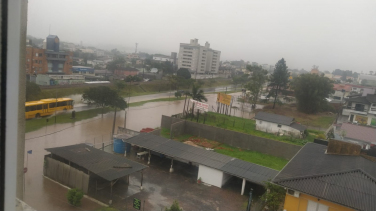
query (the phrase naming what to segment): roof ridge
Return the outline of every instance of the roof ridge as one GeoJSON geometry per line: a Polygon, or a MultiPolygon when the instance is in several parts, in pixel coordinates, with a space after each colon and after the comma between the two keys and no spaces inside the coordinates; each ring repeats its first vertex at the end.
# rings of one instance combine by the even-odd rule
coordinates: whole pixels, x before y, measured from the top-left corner
{"type": "Polygon", "coordinates": [[[288,181],[302,179],[308,179],[320,177],[327,176],[329,176],[337,174],[345,174],[355,172],[360,172],[364,174],[372,180],[376,185],[376,179],[368,173],[364,171],[361,169],[350,169],[352,170],[343,171],[333,172],[321,174],[312,175],[306,176],[292,177],[284,179],[282,179],[275,181],[276,183],[288,181]]]}

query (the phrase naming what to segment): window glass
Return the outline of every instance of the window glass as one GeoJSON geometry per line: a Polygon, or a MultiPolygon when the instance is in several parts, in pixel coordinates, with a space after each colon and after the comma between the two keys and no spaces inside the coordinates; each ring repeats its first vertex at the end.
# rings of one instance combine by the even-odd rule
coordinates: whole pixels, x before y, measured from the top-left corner
{"type": "Polygon", "coordinates": [[[55,108],[55,103],[49,103],[49,108],[55,108]]]}

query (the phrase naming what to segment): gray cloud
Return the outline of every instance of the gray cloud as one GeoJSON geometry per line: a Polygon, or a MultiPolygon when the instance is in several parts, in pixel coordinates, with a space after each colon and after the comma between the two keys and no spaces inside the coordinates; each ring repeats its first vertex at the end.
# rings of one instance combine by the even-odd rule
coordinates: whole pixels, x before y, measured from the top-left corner
{"type": "Polygon", "coordinates": [[[46,37],[51,24],[51,33],[59,36],[62,41],[78,43],[83,40],[84,45],[89,45],[109,49],[117,47],[131,53],[134,49],[134,43],[138,42],[140,51],[155,53],[163,53],[168,54],[173,51],[178,51],[179,43],[188,42],[192,38],[198,38],[201,45],[206,41],[211,42],[211,47],[222,52],[222,60],[239,60],[254,61],[274,65],[280,58],[284,57],[291,68],[304,68],[308,70],[314,64],[320,66],[320,70],[333,70],[337,68],[368,72],[375,69],[376,41],[376,1],[330,0],[320,0],[310,1],[300,0],[226,1],[192,0],[187,1],[165,0],[141,0],[135,1],[113,0],[29,0],[28,23],[28,34],[39,37],[46,37]]]}

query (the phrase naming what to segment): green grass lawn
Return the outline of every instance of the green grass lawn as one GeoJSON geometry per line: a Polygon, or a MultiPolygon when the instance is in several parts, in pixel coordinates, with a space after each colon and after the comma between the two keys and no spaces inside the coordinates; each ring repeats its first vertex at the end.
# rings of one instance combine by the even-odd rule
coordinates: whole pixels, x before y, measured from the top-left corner
{"type": "Polygon", "coordinates": [[[243,160],[249,162],[253,163],[267,167],[277,170],[281,170],[288,162],[288,160],[274,156],[254,151],[246,150],[244,150],[226,145],[222,144],[214,150],[215,152],[223,154],[243,160]]]}
{"type": "MultiPolygon", "coordinates": [[[[56,116],[56,124],[69,123],[71,123],[95,117],[102,113],[102,109],[100,108],[95,108],[97,109],[92,109],[84,111],[76,112],[76,116],[75,119],[71,119],[71,111],[67,111],[66,113],[61,113],[56,116]]],[[[46,126],[46,125],[49,126],[55,124],[55,116],[52,116],[48,117],[44,117],[36,119],[32,119],[26,120],[25,125],[25,133],[37,130],[46,126]],[[45,121],[48,119],[48,122],[45,121]]],[[[105,108],[103,113],[106,113],[113,110],[114,109],[109,108],[105,108]]]]}
{"type": "MultiPolygon", "coordinates": [[[[274,156],[254,151],[246,150],[244,150],[224,144],[220,144],[219,146],[214,149],[215,152],[233,157],[249,162],[253,163],[274,169],[279,170],[280,170],[287,164],[288,160],[274,156]]],[[[188,134],[184,134],[173,139],[182,142],[187,140],[191,137],[193,137],[192,135],[188,134]]],[[[161,131],[161,136],[166,138],[170,138],[170,130],[166,128],[162,128],[161,131]]]]}
{"type": "MultiPolygon", "coordinates": [[[[254,120],[248,119],[244,119],[239,117],[229,116],[212,112],[208,112],[206,117],[205,124],[226,129],[244,133],[253,135],[274,140],[280,141],[297,145],[303,145],[308,142],[313,142],[313,139],[319,134],[325,134],[320,131],[311,130],[307,130],[310,134],[304,139],[295,138],[288,136],[277,136],[273,134],[268,133],[256,130],[256,124],[254,120]]],[[[203,123],[204,119],[204,115],[199,115],[199,123],[203,123]]],[[[187,120],[191,120],[189,117],[187,120]]],[[[196,121],[194,118],[192,121],[196,121]]]]}

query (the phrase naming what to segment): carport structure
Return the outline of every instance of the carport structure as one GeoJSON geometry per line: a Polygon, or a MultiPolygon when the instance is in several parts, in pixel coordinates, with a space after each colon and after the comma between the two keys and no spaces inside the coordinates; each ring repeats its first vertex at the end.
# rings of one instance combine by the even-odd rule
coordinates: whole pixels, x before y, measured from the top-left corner
{"type": "MultiPolygon", "coordinates": [[[[48,148],[45,150],[51,153],[44,158],[48,161],[45,172],[50,177],[57,174],[67,175],[68,179],[64,179],[64,176],[55,176],[53,179],[61,180],[59,182],[69,186],[75,186],[76,182],[70,182],[76,180],[75,175],[71,178],[71,172],[79,171],[83,175],[80,179],[80,183],[88,183],[82,187],[87,187],[91,176],[101,179],[110,183],[111,189],[111,198],[112,196],[112,186],[121,178],[127,177],[127,181],[129,184],[129,175],[136,172],[141,172],[141,181],[140,188],[142,188],[143,169],[148,168],[148,166],[132,161],[124,157],[105,152],[85,144],[79,144],[75,145],[71,145],[62,147],[48,148]],[[85,178],[86,182],[82,182],[85,178]],[[68,180],[69,182],[63,182],[68,180]]],[[[97,181],[95,185],[97,191],[97,181]]]]}
{"type": "MultiPolygon", "coordinates": [[[[149,150],[149,161],[150,163],[151,151],[165,155],[171,158],[171,165],[170,172],[173,172],[173,159],[192,163],[199,166],[198,178],[201,178],[203,182],[222,188],[221,187],[232,175],[243,179],[241,194],[243,195],[246,181],[264,186],[264,182],[274,178],[279,171],[252,163],[241,160],[228,156],[196,147],[176,141],[147,133],[142,133],[138,135],[127,139],[124,137],[123,141],[149,150]]],[[[116,137],[121,138],[121,134],[116,137]]]]}

